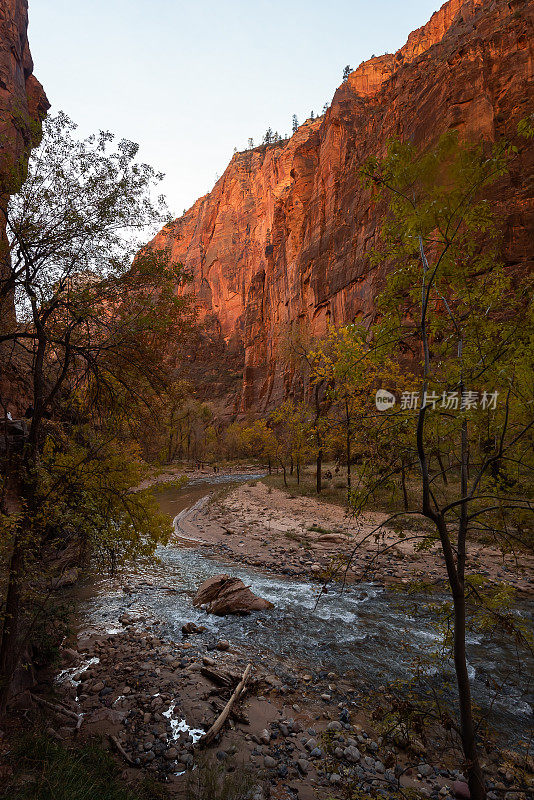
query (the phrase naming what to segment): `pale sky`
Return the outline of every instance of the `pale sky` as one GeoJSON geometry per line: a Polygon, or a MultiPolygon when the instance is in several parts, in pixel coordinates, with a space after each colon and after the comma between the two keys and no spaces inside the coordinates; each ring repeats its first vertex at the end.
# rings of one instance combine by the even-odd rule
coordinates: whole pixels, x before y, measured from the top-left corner
{"type": "Polygon", "coordinates": [[[369,57],[399,49],[411,31],[424,24],[442,3],[436,0],[247,0],[29,0],[29,37],[37,76],[44,86],[54,111],[63,110],[77,123],[83,136],[103,128],[140,143],[140,157],[167,175],[162,187],[175,217],[213,187],[217,175],[223,174],[235,147],[245,150],[249,136],[258,144],[269,126],[283,134],[291,132],[291,118],[295,112],[301,122],[329,102],[342,79],[343,68],[348,64],[354,68],[369,57]]]}

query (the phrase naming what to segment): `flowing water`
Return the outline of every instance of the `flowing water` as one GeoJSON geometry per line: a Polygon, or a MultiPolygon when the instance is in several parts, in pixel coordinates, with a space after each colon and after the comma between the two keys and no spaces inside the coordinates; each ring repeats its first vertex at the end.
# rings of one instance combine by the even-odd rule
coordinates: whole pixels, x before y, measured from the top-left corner
{"type": "MultiPolygon", "coordinates": [[[[160,562],[128,578],[129,594],[114,588],[103,578],[85,608],[86,622],[93,627],[117,631],[119,617],[126,611],[159,620],[161,634],[181,640],[181,626],[190,621],[206,626],[212,638],[224,638],[249,650],[259,659],[298,666],[312,672],[352,672],[368,686],[376,688],[387,680],[408,678],[415,660],[431,655],[440,642],[435,617],[427,597],[403,596],[372,583],[346,588],[343,592],[331,591],[317,602],[317,583],[272,576],[242,565],[224,563],[206,549],[194,545],[180,546],[175,543],[158,549],[160,562]],[[203,581],[212,576],[226,571],[240,578],[257,594],[273,602],[274,609],[244,617],[213,617],[192,606],[192,596],[203,581]]],[[[526,738],[533,722],[534,697],[527,685],[534,672],[534,660],[522,657],[519,671],[514,647],[489,635],[476,634],[468,639],[468,657],[475,701],[485,708],[492,706],[490,721],[503,737],[503,743],[508,746],[526,738]],[[507,686],[495,696],[495,683],[506,682],[507,686]]],[[[182,489],[165,490],[157,495],[162,509],[175,518],[211,493],[215,484],[235,483],[255,476],[222,475],[203,482],[193,481],[182,489]]],[[[450,665],[438,658],[430,661],[426,669],[427,680],[439,687],[451,678],[450,665]]],[[[517,613],[530,620],[529,606],[525,600],[517,607],[517,613]]]]}

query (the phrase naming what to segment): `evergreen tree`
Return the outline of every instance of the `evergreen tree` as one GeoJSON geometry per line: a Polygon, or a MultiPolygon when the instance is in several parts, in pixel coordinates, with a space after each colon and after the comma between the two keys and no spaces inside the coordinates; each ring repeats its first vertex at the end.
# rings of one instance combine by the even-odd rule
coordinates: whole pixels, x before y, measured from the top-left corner
{"type": "Polygon", "coordinates": [[[299,125],[297,115],[295,114],[293,114],[292,121],[292,132],[295,133],[298,129],[299,125]]]}
{"type": "Polygon", "coordinates": [[[344,68],[343,75],[343,82],[346,82],[351,72],[353,71],[351,66],[349,65],[348,65],[344,68]]]}
{"type": "Polygon", "coordinates": [[[312,109],[310,117],[312,121],[315,119],[314,111],[312,109]]]}
{"type": "Polygon", "coordinates": [[[252,150],[254,147],[254,141],[252,137],[251,136],[248,140],[248,149],[252,150]]]}
{"type": "Polygon", "coordinates": [[[273,132],[271,127],[269,127],[265,133],[263,139],[263,143],[265,144],[269,144],[273,142],[273,132]]]}

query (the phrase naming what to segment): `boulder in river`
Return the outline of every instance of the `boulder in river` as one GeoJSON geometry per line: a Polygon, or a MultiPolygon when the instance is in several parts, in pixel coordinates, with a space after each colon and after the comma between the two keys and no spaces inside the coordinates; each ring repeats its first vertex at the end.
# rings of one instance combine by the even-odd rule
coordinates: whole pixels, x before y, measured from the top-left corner
{"type": "Polygon", "coordinates": [[[272,603],[255,595],[240,579],[223,574],[212,577],[205,581],[198,589],[193,601],[194,607],[204,607],[207,612],[215,615],[222,616],[230,614],[245,615],[258,610],[265,610],[273,607],[272,603]]]}

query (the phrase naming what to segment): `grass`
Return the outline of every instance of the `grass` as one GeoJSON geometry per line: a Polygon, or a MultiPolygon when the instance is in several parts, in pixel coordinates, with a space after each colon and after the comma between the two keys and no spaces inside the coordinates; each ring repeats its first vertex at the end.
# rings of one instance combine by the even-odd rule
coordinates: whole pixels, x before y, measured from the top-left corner
{"type": "Polygon", "coordinates": [[[289,540],[295,542],[305,549],[310,549],[310,543],[303,536],[298,534],[293,531],[288,531],[283,534],[289,540]]]}
{"type": "Polygon", "coordinates": [[[321,526],[316,524],[312,524],[309,528],[308,526],[308,531],[312,532],[316,532],[322,534],[330,534],[331,532],[330,530],[321,526]]]}
{"type": "Polygon", "coordinates": [[[163,787],[152,781],[142,780],[136,788],[127,786],[113,757],[97,743],[74,747],[68,747],[41,733],[28,733],[18,739],[10,752],[11,765],[15,772],[0,790],[0,800],[165,800],[168,796],[163,787]]]}
{"type": "Polygon", "coordinates": [[[252,797],[253,791],[261,781],[261,776],[253,774],[251,770],[242,765],[230,773],[222,766],[205,759],[199,764],[198,768],[190,773],[187,784],[187,800],[247,800],[252,797]]]}
{"type": "MultiPolygon", "coordinates": [[[[36,730],[15,738],[12,746],[0,765],[0,800],[170,800],[170,796],[164,785],[139,773],[139,781],[128,784],[121,773],[121,769],[107,750],[97,741],[70,747],[36,730]],[[13,775],[5,780],[6,767],[13,769],[13,775]]],[[[186,800],[245,800],[252,796],[252,790],[261,783],[263,777],[242,765],[230,772],[223,767],[204,758],[188,776],[184,794],[179,795],[186,800]]]]}
{"type": "Polygon", "coordinates": [[[285,487],[282,473],[274,473],[263,478],[262,482],[266,484],[269,489],[275,488],[287,492],[296,497],[311,497],[319,500],[325,502],[346,507],[347,503],[347,493],[346,486],[342,483],[337,475],[335,482],[332,480],[324,480],[321,494],[317,495],[316,490],[315,475],[311,470],[312,468],[301,469],[300,483],[297,483],[296,474],[291,475],[287,474],[288,487],[285,487]]]}
{"type": "MultiPolygon", "coordinates": [[[[347,508],[347,498],[346,473],[344,468],[335,475],[334,464],[326,463],[323,466],[323,486],[320,495],[316,491],[315,465],[309,465],[301,469],[300,483],[297,483],[296,474],[287,475],[288,486],[285,487],[282,473],[275,473],[266,476],[261,480],[270,488],[277,488],[291,495],[311,498],[347,508]],[[324,474],[329,471],[333,474],[333,479],[324,478],[324,474]]],[[[398,475],[378,487],[366,503],[366,510],[392,513],[404,511],[401,477],[398,475]]],[[[458,496],[459,488],[459,479],[449,477],[449,486],[445,486],[437,475],[433,481],[433,490],[441,501],[449,502],[458,496]]],[[[420,501],[420,481],[418,475],[408,474],[406,481],[407,491],[410,509],[417,508],[420,501]]],[[[358,488],[358,466],[354,464],[352,474],[352,488],[358,488]]]]}

